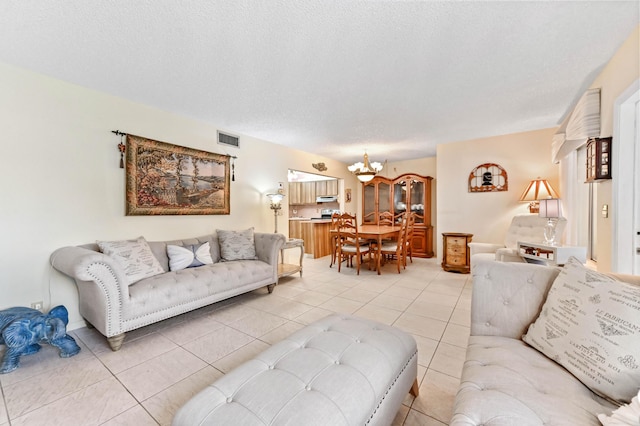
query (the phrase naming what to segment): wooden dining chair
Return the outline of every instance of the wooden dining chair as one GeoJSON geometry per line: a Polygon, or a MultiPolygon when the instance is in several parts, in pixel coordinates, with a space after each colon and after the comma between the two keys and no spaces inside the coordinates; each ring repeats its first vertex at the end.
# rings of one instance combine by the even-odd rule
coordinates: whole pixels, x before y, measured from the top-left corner
{"type": "Polygon", "coordinates": [[[404,242],[406,246],[405,251],[405,259],[404,261],[406,266],[406,258],[408,257],[412,264],[413,237],[415,221],[415,214],[411,212],[407,214],[407,234],[406,238],[404,242]]]}
{"type": "Polygon", "coordinates": [[[337,240],[338,248],[337,253],[338,271],[341,272],[342,259],[348,259],[352,267],[353,265],[353,259],[356,258],[357,271],[357,275],[359,275],[363,255],[368,254],[370,266],[371,262],[371,249],[367,241],[359,237],[357,222],[355,217],[345,213],[340,216],[337,223],[338,229],[338,236],[337,240]]]}
{"type": "MultiPolygon", "coordinates": [[[[347,220],[352,221],[350,216],[350,219],[342,218],[340,213],[332,213],[331,219],[330,230],[334,232],[331,235],[331,249],[332,251],[330,267],[332,267],[336,262],[338,254],[338,250],[339,246],[338,241],[339,237],[338,233],[340,221],[347,220]]],[[[344,258],[340,258],[340,262],[344,261],[344,258]]],[[[355,218],[352,222],[355,223],[355,218]]]]}
{"type": "Polygon", "coordinates": [[[400,266],[402,265],[403,269],[406,268],[406,253],[407,245],[405,242],[407,237],[408,221],[407,217],[404,216],[400,224],[400,229],[397,240],[383,243],[380,249],[379,254],[383,259],[392,257],[396,258],[396,262],[398,273],[401,272],[400,266]]]}
{"type": "Polygon", "coordinates": [[[395,219],[394,215],[390,212],[388,211],[384,211],[379,214],[378,220],[378,224],[381,225],[394,225],[395,223],[395,219]]]}
{"type": "MultiPolygon", "coordinates": [[[[395,215],[388,211],[386,211],[379,214],[379,222],[378,220],[379,225],[385,225],[390,226],[399,225],[402,221],[405,214],[404,212],[399,214],[395,215]]],[[[394,244],[398,240],[394,237],[392,238],[387,238],[382,241],[383,244],[390,243],[394,244]]],[[[385,258],[390,259],[394,257],[392,254],[387,253],[382,256],[385,258]]],[[[375,241],[372,243],[375,245],[375,241]]]]}

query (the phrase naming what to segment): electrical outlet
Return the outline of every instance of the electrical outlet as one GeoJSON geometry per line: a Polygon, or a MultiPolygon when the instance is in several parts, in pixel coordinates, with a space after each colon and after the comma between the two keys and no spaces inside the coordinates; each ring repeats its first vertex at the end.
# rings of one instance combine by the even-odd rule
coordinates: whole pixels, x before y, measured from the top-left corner
{"type": "Polygon", "coordinates": [[[43,302],[41,301],[37,301],[39,302],[35,302],[31,303],[31,308],[34,309],[42,311],[43,307],[43,302]]]}

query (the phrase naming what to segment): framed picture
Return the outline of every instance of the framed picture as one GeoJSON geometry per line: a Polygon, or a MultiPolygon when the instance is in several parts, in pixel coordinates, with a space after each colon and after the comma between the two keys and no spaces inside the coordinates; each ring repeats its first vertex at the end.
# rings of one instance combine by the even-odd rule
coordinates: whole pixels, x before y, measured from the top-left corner
{"type": "Polygon", "coordinates": [[[127,134],[126,161],[126,215],[213,215],[230,213],[230,191],[229,156],[216,154],[127,134]]]}
{"type": "Polygon", "coordinates": [[[478,166],[471,171],[468,180],[468,188],[469,192],[491,192],[508,191],[508,176],[506,170],[499,165],[494,163],[486,163],[478,166]]]}

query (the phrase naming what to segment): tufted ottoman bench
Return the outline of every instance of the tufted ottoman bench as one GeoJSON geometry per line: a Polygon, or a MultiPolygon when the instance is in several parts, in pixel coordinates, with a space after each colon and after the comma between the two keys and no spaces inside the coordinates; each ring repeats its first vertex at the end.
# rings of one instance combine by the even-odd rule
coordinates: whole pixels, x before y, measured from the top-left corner
{"type": "Polygon", "coordinates": [[[417,397],[417,348],[414,338],[399,329],[351,316],[334,314],[303,328],[222,377],[195,396],[179,410],[173,420],[173,426],[213,425],[390,425],[408,391],[417,397]]]}

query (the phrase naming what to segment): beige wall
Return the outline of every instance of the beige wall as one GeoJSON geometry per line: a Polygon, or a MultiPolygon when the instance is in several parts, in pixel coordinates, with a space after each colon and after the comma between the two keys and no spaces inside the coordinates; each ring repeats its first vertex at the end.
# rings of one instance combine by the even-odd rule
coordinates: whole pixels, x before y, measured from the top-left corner
{"type": "MultiPolygon", "coordinates": [[[[0,247],[0,309],[12,306],[29,306],[30,302],[45,301],[45,308],[64,303],[70,311],[71,329],[82,324],[77,308],[77,291],[73,282],[49,266],[49,256],[58,247],[92,242],[98,239],[111,240],[144,236],[151,241],[197,236],[210,233],[217,228],[236,229],[252,226],[258,231],[273,232],[273,215],[264,194],[275,190],[278,182],[287,182],[287,169],[315,172],[311,164],[322,160],[327,166],[329,175],[344,178],[347,186],[356,187],[357,182],[343,163],[242,135],[240,150],[216,144],[216,128],[208,124],[23,70],[0,64],[0,114],[2,125],[3,180],[1,184],[0,225],[2,229],[0,247]],[[124,170],[119,168],[118,138],[110,130],[117,130],[207,151],[236,155],[236,181],[231,183],[231,214],[218,216],[124,216],[125,178],[124,170]]],[[[279,231],[288,234],[288,221],[286,215],[279,217],[279,231]]]]}
{"type": "MultiPolygon", "coordinates": [[[[638,26],[616,53],[589,88],[601,88],[601,137],[613,136],[614,118],[614,103],[624,90],[640,77],[640,26],[638,26]]],[[[597,218],[598,222],[597,226],[598,230],[597,240],[598,260],[597,267],[599,271],[611,271],[612,259],[612,245],[613,223],[612,218],[616,214],[615,207],[612,202],[612,181],[607,181],[596,184],[599,212],[604,204],[609,205],[609,218],[604,218],[599,214],[597,218]]],[[[615,152],[617,142],[614,138],[612,148],[615,152]]],[[[616,171],[612,170],[615,179],[616,171]]]]}
{"type": "Polygon", "coordinates": [[[550,159],[550,150],[551,138],[556,128],[547,129],[438,145],[437,150],[437,202],[438,234],[434,236],[438,249],[438,257],[441,258],[442,232],[460,232],[473,234],[473,240],[479,242],[502,243],[511,220],[515,214],[528,214],[528,204],[518,202],[519,198],[529,182],[539,176],[548,180],[558,190],[558,166],[553,164],[550,159]],[[508,191],[485,193],[468,193],[468,177],[472,170],[483,163],[496,163],[508,172],[508,191]]]}

